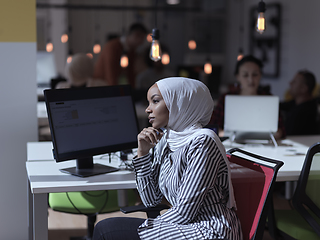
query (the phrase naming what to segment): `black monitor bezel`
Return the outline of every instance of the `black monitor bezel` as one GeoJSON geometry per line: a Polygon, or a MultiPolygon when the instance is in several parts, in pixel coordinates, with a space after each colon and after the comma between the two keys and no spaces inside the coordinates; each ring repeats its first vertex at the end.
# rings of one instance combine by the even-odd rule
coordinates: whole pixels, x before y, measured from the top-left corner
{"type": "Polygon", "coordinates": [[[48,116],[49,124],[51,132],[52,141],[54,150],[53,151],[54,159],[58,162],[77,159],[82,158],[92,157],[98,155],[110,153],[128,149],[137,148],[138,144],[137,140],[130,142],[126,143],[94,148],[64,153],[60,153],[58,148],[57,141],[54,128],[53,128],[51,108],[49,107],[50,102],[55,102],[73,100],[95,99],[99,98],[114,97],[123,95],[132,97],[131,98],[134,110],[134,116],[138,134],[138,121],[135,109],[134,101],[132,95],[132,89],[130,85],[119,85],[115,86],[94,87],[86,88],[79,88],[57,89],[48,89],[44,90],[44,94],[48,116]]]}

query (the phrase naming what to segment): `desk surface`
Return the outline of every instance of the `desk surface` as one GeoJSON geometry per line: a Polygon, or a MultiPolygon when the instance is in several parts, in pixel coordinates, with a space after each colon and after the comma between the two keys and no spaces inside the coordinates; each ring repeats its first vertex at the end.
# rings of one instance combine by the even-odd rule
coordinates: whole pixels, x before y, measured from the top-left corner
{"type": "MultiPolygon", "coordinates": [[[[76,161],[74,160],[66,161],[58,163],[53,159],[52,148],[52,142],[29,142],[27,145],[27,153],[28,151],[26,166],[32,194],[33,193],[65,192],[68,191],[84,191],[118,189],[129,189],[136,188],[135,177],[133,172],[126,170],[122,170],[106,174],[83,178],[61,172],[59,169],[76,166],[76,161]]],[[[105,165],[109,165],[117,168],[120,164],[118,158],[113,157],[111,163],[109,163],[109,157],[101,159],[100,156],[94,157],[94,163],[99,163],[105,165]]]]}
{"type": "MultiPolygon", "coordinates": [[[[131,189],[136,188],[135,177],[133,172],[122,170],[115,172],[102,175],[99,175],[86,178],[82,178],[68,174],[63,173],[58,170],[62,168],[75,166],[75,161],[70,161],[57,164],[55,161],[31,161],[26,163],[26,167],[28,173],[31,191],[33,194],[58,192],[79,191],[109,190],[114,189],[131,189]]],[[[107,161],[104,160],[100,161],[95,161],[102,164],[109,165],[107,161]]]]}
{"type": "MultiPolygon", "coordinates": [[[[86,178],[81,178],[60,172],[59,169],[71,166],[75,166],[75,161],[69,161],[58,163],[55,162],[52,155],[52,142],[31,142],[27,144],[28,160],[26,165],[32,193],[56,192],[63,191],[84,191],[89,189],[93,190],[104,189],[122,189],[135,188],[135,184],[134,173],[122,170],[117,172],[86,178]],[[67,188],[72,186],[72,190],[67,188]]],[[[284,165],[280,169],[278,173],[277,181],[294,181],[298,179],[305,157],[306,152],[310,146],[320,140],[320,136],[299,136],[291,137],[282,141],[279,147],[248,144],[245,145],[233,143],[227,140],[223,142],[226,150],[234,147],[238,147],[258,155],[277,160],[283,161],[284,165]]],[[[108,165],[109,161],[97,159],[95,162],[108,165]]],[[[120,163],[114,159],[111,165],[116,166],[120,163]]]]}
{"type": "Polygon", "coordinates": [[[281,141],[278,147],[275,147],[271,145],[249,144],[244,144],[231,143],[228,139],[224,143],[226,150],[236,147],[238,147],[249,152],[269,158],[277,160],[284,162],[284,164],[279,170],[276,181],[294,181],[298,180],[309,146],[313,145],[320,137],[320,136],[295,136],[281,141]]]}

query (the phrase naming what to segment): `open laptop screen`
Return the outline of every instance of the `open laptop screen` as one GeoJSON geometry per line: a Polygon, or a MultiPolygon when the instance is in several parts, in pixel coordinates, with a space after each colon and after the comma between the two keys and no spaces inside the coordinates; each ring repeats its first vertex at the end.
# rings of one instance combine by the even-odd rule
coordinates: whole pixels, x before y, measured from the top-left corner
{"type": "Polygon", "coordinates": [[[238,132],[276,132],[278,128],[279,108],[279,97],[275,96],[248,96],[230,95],[226,95],[225,102],[225,110],[224,127],[225,131],[238,132]]]}

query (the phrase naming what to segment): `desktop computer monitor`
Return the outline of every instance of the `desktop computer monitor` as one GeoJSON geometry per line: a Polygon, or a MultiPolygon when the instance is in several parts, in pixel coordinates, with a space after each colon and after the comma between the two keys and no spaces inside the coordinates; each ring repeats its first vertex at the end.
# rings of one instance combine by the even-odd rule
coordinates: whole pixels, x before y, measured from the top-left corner
{"type": "Polygon", "coordinates": [[[64,172],[83,177],[95,175],[117,170],[119,169],[99,164],[93,164],[93,156],[108,153],[135,148],[137,147],[138,124],[130,86],[126,85],[119,86],[97,87],[77,89],[73,88],[67,89],[63,89],[45,90],[44,93],[48,115],[53,144],[53,154],[56,162],[77,159],[77,166],[60,170],[64,172]]]}

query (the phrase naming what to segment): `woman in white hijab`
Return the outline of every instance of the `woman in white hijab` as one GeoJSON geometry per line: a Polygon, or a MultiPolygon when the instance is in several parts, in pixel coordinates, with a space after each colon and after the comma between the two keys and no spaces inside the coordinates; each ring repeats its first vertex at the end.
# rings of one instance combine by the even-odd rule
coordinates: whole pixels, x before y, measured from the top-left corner
{"type": "Polygon", "coordinates": [[[118,239],[108,237],[126,232],[130,232],[130,237],[122,236],[122,239],[226,239],[235,240],[242,239],[242,235],[240,223],[235,213],[235,205],[228,161],[222,144],[214,132],[209,129],[203,128],[209,121],[213,110],[213,101],[207,87],[201,81],[184,78],[174,77],[160,80],[149,89],[148,96],[149,105],[146,111],[149,115],[149,121],[152,126],[143,130],[138,136],[138,156],[133,161],[136,176],[137,188],[145,206],[154,206],[160,203],[164,196],[172,206],[168,211],[154,219],[112,219],[102,221],[96,226],[93,239],[118,239]],[[154,146],[154,154],[149,153],[154,146]],[[138,234],[133,230],[138,229],[138,234]]]}

